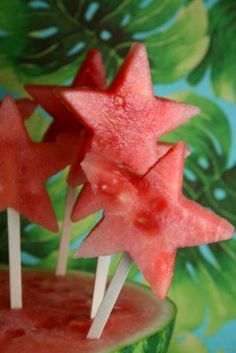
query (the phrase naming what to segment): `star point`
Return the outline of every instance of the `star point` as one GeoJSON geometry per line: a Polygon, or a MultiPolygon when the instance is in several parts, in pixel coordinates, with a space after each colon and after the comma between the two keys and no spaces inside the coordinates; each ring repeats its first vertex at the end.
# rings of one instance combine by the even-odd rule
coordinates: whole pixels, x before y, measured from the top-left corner
{"type": "Polygon", "coordinates": [[[106,78],[106,72],[102,57],[101,52],[95,48],[91,48],[88,53],[85,59],[81,65],[80,68],[76,74],[72,84],[73,87],[88,87],[96,89],[102,90],[106,89],[107,85],[106,78]]]}
{"type": "Polygon", "coordinates": [[[140,43],[135,43],[131,48],[123,64],[120,68],[117,75],[110,85],[110,89],[118,94],[125,96],[131,93],[135,95],[136,92],[139,96],[141,94],[148,97],[154,94],[153,88],[148,57],[146,49],[144,45],[140,43]],[[140,63],[142,63],[142,68],[140,68],[140,63]]]}
{"type": "MultiPolygon", "coordinates": [[[[26,119],[30,118],[35,109],[37,104],[33,100],[26,98],[21,98],[23,99],[18,99],[17,98],[16,103],[20,111],[22,118],[26,120],[26,119]]],[[[0,103],[0,107],[2,103],[2,101],[1,100],[0,103]]]]}

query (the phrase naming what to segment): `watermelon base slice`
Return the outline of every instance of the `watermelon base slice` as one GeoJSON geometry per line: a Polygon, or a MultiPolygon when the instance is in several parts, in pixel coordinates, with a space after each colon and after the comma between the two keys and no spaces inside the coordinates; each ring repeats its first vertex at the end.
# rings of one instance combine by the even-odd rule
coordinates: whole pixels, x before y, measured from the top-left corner
{"type": "Polygon", "coordinates": [[[75,272],[63,277],[55,277],[52,273],[41,271],[23,270],[24,309],[20,310],[9,310],[9,282],[7,270],[1,270],[0,275],[1,290],[0,295],[0,353],[30,353],[34,352],[41,353],[148,353],[166,353],[174,326],[176,311],[175,305],[168,299],[162,302],[158,301],[154,295],[147,288],[134,284],[126,284],[122,291],[100,340],[87,340],[86,335],[91,324],[89,316],[90,311],[94,277],[87,273],[75,272]]]}

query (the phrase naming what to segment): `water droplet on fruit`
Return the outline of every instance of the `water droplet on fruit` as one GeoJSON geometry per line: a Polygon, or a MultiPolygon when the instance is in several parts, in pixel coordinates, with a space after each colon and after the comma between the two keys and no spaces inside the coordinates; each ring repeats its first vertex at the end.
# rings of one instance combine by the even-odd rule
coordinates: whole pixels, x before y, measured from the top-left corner
{"type": "Polygon", "coordinates": [[[115,99],[115,104],[118,106],[124,106],[125,102],[123,97],[119,96],[116,96],[115,99]]]}

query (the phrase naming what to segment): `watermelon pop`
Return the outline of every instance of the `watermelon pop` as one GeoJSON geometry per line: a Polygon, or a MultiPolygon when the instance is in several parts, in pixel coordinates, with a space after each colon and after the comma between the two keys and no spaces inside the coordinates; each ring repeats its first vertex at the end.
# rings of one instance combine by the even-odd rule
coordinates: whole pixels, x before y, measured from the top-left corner
{"type": "Polygon", "coordinates": [[[32,142],[29,138],[23,122],[23,119],[17,106],[12,98],[6,97],[0,107],[0,145],[1,149],[0,162],[1,167],[0,172],[0,212],[7,208],[8,221],[9,258],[10,272],[10,292],[11,308],[22,308],[21,262],[20,251],[20,221],[19,212],[33,222],[43,226],[53,231],[57,231],[58,228],[56,218],[49,197],[45,189],[44,184],[49,177],[56,173],[74,160],[76,153],[74,146],[66,146],[62,144],[38,143],[32,142]]]}
{"type": "MultiPolygon", "coordinates": [[[[21,99],[16,100],[16,103],[23,119],[28,119],[31,115],[35,109],[36,107],[36,103],[33,101],[29,99],[25,98],[21,99]]],[[[2,103],[2,101],[1,100],[0,103],[0,107],[2,103]]]]}
{"type": "MultiPolygon", "coordinates": [[[[106,285],[110,262],[110,256],[100,256],[98,259],[95,278],[94,293],[91,309],[91,318],[94,318],[100,305],[105,293],[106,285]]],[[[98,203],[100,202],[98,198],[94,197],[94,193],[89,183],[86,183],[83,188],[83,192],[79,196],[79,200],[78,204],[79,208],[79,212],[77,220],[84,218],[102,209],[102,205],[98,203]]],[[[172,145],[167,143],[158,143],[158,149],[160,158],[170,149],[172,145]]],[[[187,154],[191,153],[187,149],[187,154]]],[[[106,173],[105,169],[103,173],[106,173]]]]}
{"type": "Polygon", "coordinates": [[[62,90],[60,93],[65,102],[68,106],[88,128],[92,131],[91,144],[90,150],[110,159],[127,167],[140,174],[144,174],[157,160],[159,156],[156,141],[162,136],[187,121],[199,112],[198,108],[194,106],[157,97],[154,96],[148,59],[145,47],[141,44],[135,44],[131,49],[117,75],[106,91],[100,92],[89,89],[70,89],[62,90]]]}
{"type": "MultiPolygon", "coordinates": [[[[102,207],[106,216],[88,236],[77,251],[77,257],[92,257],[108,255],[120,252],[126,253],[121,259],[120,263],[97,313],[94,321],[88,333],[88,338],[99,338],[107,321],[128,273],[132,260],[136,262],[139,269],[150,284],[153,291],[159,299],[163,300],[167,293],[173,275],[176,252],[178,248],[193,246],[229,239],[233,234],[234,228],[227,221],[187,198],[182,193],[182,185],[185,151],[185,144],[181,142],[171,148],[143,177],[132,174],[95,154],[89,153],[81,165],[92,187],[92,190],[87,186],[85,190],[91,200],[93,190],[96,195],[96,200],[92,207],[102,207]]],[[[83,215],[79,199],[72,216],[74,221],[83,215]]]]}
{"type": "MultiPolygon", "coordinates": [[[[137,264],[140,270],[149,282],[155,294],[161,299],[165,297],[169,287],[173,273],[174,263],[177,248],[205,244],[231,238],[234,229],[227,221],[196,203],[186,198],[182,193],[182,185],[185,151],[185,144],[180,142],[173,147],[142,177],[132,174],[110,162],[94,154],[88,154],[82,165],[84,171],[96,195],[97,202],[102,206],[105,216],[99,225],[95,228],[78,249],[77,256],[82,257],[93,257],[103,255],[109,255],[119,252],[128,252],[137,264]]],[[[72,214],[73,222],[82,217],[79,199],[72,214]]]]}
{"type": "MultiPolygon", "coordinates": [[[[58,91],[68,106],[88,128],[91,134],[85,137],[86,143],[83,143],[83,150],[78,156],[77,162],[72,166],[68,178],[69,184],[73,186],[79,181],[85,181],[85,179],[80,179],[81,173],[80,163],[88,150],[97,152],[129,167],[139,173],[144,173],[160,156],[162,152],[161,146],[156,146],[156,140],[166,132],[181,124],[198,112],[198,108],[185,104],[154,97],[148,60],[144,45],[136,44],[131,50],[120,70],[108,89],[99,92],[89,89],[67,89],[58,91]]],[[[93,318],[104,292],[109,263],[109,259],[101,256],[98,261],[95,284],[95,292],[101,294],[92,301],[91,317],[93,318]],[[103,273],[103,278],[98,274],[103,273]]],[[[71,194],[67,195],[73,200],[71,194]]]]}
{"type": "MultiPolygon", "coordinates": [[[[111,91],[113,85],[117,82],[121,81],[121,86],[123,83],[123,94],[128,96],[128,92],[125,92],[127,82],[124,78],[125,76],[129,77],[128,84],[145,65],[146,69],[146,80],[149,86],[152,85],[151,80],[146,52],[144,47],[138,45],[132,50],[133,55],[128,56],[124,64],[124,69],[121,69],[117,77],[113,82],[110,89],[106,90],[112,99],[111,91]]],[[[91,133],[83,137],[82,147],[79,154],[76,162],[71,168],[67,179],[69,184],[73,187],[85,181],[81,172],[80,163],[88,150],[97,151],[97,146],[93,142],[96,137],[97,131],[91,129],[87,129],[92,131],[92,137],[90,138],[91,133]]],[[[109,258],[101,257],[98,261],[95,284],[95,293],[100,293],[99,296],[95,295],[92,304],[91,317],[94,317],[98,306],[103,297],[109,265],[109,258]]],[[[70,222],[63,222],[63,229],[64,229],[59,252],[58,263],[56,273],[61,275],[65,274],[68,244],[70,231],[71,227],[70,222]]],[[[135,160],[139,162],[136,156],[140,156],[139,143],[134,146],[132,145],[134,141],[130,138],[129,134],[125,135],[117,129],[122,140],[123,152],[127,151],[127,147],[131,148],[135,154],[135,160]]],[[[198,108],[179,103],[168,101],[170,105],[169,109],[172,114],[172,103],[176,109],[177,118],[179,118],[179,107],[192,114],[198,112],[198,108]]],[[[159,158],[162,153],[163,149],[165,150],[170,147],[163,144],[156,146],[156,138],[154,134],[152,136],[152,147],[155,151],[155,159],[159,158]]],[[[72,189],[67,195],[66,202],[65,221],[71,211],[71,206],[75,200],[75,194],[72,189]]],[[[68,94],[75,97],[76,101],[80,101],[80,97],[77,97],[78,89],[67,89],[57,91],[64,98],[66,103],[68,94]]],[[[109,145],[109,140],[116,141],[116,131],[111,130],[109,138],[104,140],[104,146],[108,146],[108,154],[113,153],[114,145],[109,145]]],[[[123,127],[129,123],[129,119],[133,120],[135,111],[132,113],[132,105],[127,117],[125,112],[122,113],[123,123],[123,127]]],[[[104,108],[98,106],[102,111],[98,112],[97,107],[93,107],[97,115],[97,120],[100,119],[102,123],[103,117],[100,115],[104,108]]],[[[73,104],[69,104],[69,108],[73,110],[81,121],[81,115],[73,108],[73,104]]],[[[147,138],[143,144],[150,145],[150,139],[147,134],[147,138]]],[[[152,90],[150,90],[150,100],[155,100],[152,90]]],[[[185,121],[184,115],[185,113],[181,113],[183,121],[185,121]]],[[[138,139],[137,129],[133,129],[136,134],[138,139]]],[[[133,99],[138,101],[139,97],[133,97],[133,99]]],[[[116,106],[112,114],[116,114],[116,106]]],[[[143,121],[144,126],[147,121],[143,121]]],[[[119,149],[119,144],[115,147],[119,149]]],[[[121,158],[120,163],[124,162],[121,158]]],[[[134,167],[131,163],[130,168],[134,167]]],[[[83,104],[83,96],[81,101],[83,104]]],[[[156,113],[160,113],[159,109],[156,113]]],[[[161,118],[166,118],[166,115],[161,118]]],[[[164,101],[159,99],[160,102],[164,101]]],[[[132,92],[132,87],[130,91],[132,92]]]]}

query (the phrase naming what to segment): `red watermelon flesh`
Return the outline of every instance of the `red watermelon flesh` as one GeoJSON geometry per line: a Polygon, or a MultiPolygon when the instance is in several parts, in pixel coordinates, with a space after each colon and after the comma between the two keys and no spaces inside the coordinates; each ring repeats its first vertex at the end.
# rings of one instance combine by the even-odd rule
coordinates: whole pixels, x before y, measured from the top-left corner
{"type": "MultiPolygon", "coordinates": [[[[27,85],[26,90],[43,109],[53,118],[53,122],[49,127],[44,137],[44,141],[51,142],[55,141],[58,135],[62,133],[80,133],[83,127],[83,126],[70,110],[66,107],[56,94],[56,90],[60,87],[53,85],[27,85]]],[[[105,69],[103,63],[101,53],[96,49],[91,49],[88,54],[77,73],[71,87],[81,87],[85,86],[94,89],[104,89],[106,85],[105,69]]]]}
{"type": "Polygon", "coordinates": [[[109,159],[124,165],[139,174],[143,174],[158,160],[158,151],[156,147],[156,142],[160,137],[174,129],[188,120],[199,112],[198,108],[191,105],[157,97],[154,97],[148,60],[146,51],[144,46],[140,44],[136,44],[131,49],[115,79],[107,90],[100,92],[88,89],[72,89],[61,90],[60,93],[65,102],[78,118],[81,119],[86,126],[93,131],[91,143],[91,151],[100,154],[109,159]]]}
{"type": "Polygon", "coordinates": [[[87,179],[80,165],[85,156],[87,152],[89,152],[91,144],[90,143],[91,138],[90,136],[90,132],[86,129],[82,129],[84,130],[81,130],[80,134],[70,134],[72,133],[64,134],[60,134],[57,139],[58,142],[61,142],[70,144],[74,144],[77,146],[78,150],[77,156],[73,164],[70,168],[67,178],[67,182],[70,186],[75,187],[79,185],[81,185],[87,182],[87,179]]]}
{"type": "MultiPolygon", "coordinates": [[[[82,143],[81,141],[81,146],[75,162],[71,167],[69,172],[68,174],[67,181],[69,185],[74,186],[80,185],[86,183],[87,179],[81,167],[81,163],[85,157],[87,153],[91,151],[92,150],[91,143],[91,135],[89,138],[88,133],[88,131],[86,136],[81,137],[82,143]]],[[[173,144],[159,142],[157,145],[157,158],[159,159],[172,145],[173,144]]]]}
{"type": "MultiPolygon", "coordinates": [[[[23,119],[28,119],[32,114],[36,107],[36,103],[33,101],[29,99],[25,98],[21,99],[19,99],[15,101],[17,105],[23,119]]],[[[1,100],[0,103],[0,107],[2,103],[2,101],[1,100]]]]}
{"type": "Polygon", "coordinates": [[[44,185],[48,178],[61,170],[75,159],[77,148],[72,145],[67,145],[56,143],[34,143],[29,138],[19,111],[15,103],[10,97],[6,97],[0,108],[0,146],[1,150],[0,159],[0,212],[5,209],[11,207],[17,210],[31,221],[54,231],[58,231],[57,221],[48,195],[44,185]]]}
{"type": "Polygon", "coordinates": [[[80,273],[57,277],[46,272],[23,271],[24,306],[23,310],[9,310],[9,294],[8,271],[0,271],[1,290],[0,295],[0,353],[30,353],[34,352],[41,353],[117,353],[134,352],[136,346],[149,346],[149,338],[152,348],[159,353],[165,353],[172,332],[175,315],[175,307],[169,300],[161,304],[148,290],[136,285],[127,285],[123,288],[118,300],[104,331],[102,339],[98,340],[87,340],[86,335],[91,324],[90,315],[90,310],[94,279],[91,275],[80,273]]]}
{"type": "Polygon", "coordinates": [[[54,121],[50,125],[44,136],[44,142],[55,142],[58,135],[62,132],[74,132],[81,133],[82,125],[74,116],[57,97],[54,92],[57,86],[49,85],[42,86],[36,85],[29,85],[25,87],[27,91],[34,99],[49,115],[53,117],[54,121]]]}
{"type": "Polygon", "coordinates": [[[86,177],[80,165],[86,154],[87,153],[89,152],[90,148],[90,135],[89,131],[85,128],[79,133],[65,133],[58,135],[57,140],[57,142],[68,144],[73,144],[77,146],[78,150],[78,152],[75,160],[73,164],[70,168],[67,177],[67,182],[70,186],[75,187],[79,185],[85,184],[87,181],[86,177]]]}
{"type": "Polygon", "coordinates": [[[72,84],[72,87],[88,87],[101,90],[105,90],[107,86],[106,78],[106,74],[104,65],[100,51],[95,48],[91,48],[93,49],[90,49],[86,57],[86,58],[82,64],[75,77],[72,84]]]}
{"type": "MultiPolygon", "coordinates": [[[[166,295],[173,275],[175,257],[177,248],[193,246],[229,239],[233,235],[234,227],[222,218],[196,203],[186,198],[182,193],[182,183],[185,153],[185,144],[180,142],[169,150],[143,177],[138,177],[125,171],[114,164],[94,154],[88,154],[82,165],[84,171],[98,200],[97,203],[102,206],[105,214],[104,218],[94,229],[78,249],[77,257],[93,257],[113,254],[119,252],[128,252],[134,260],[142,273],[149,282],[156,295],[162,300],[166,295]]],[[[81,212],[79,199],[72,216],[74,221],[79,217],[81,212]]]]}
{"type": "MultiPolygon", "coordinates": [[[[83,188],[81,192],[78,197],[76,208],[76,214],[74,213],[75,220],[77,221],[90,215],[102,209],[102,205],[99,202],[99,198],[95,197],[94,191],[92,189],[91,184],[87,183],[83,188]]],[[[172,147],[173,147],[173,144],[161,142],[157,144],[158,154],[159,152],[158,159],[159,159],[166,154],[168,150],[172,147]]],[[[110,173],[109,163],[103,167],[103,179],[105,176],[107,172],[107,182],[109,183],[110,173]]],[[[192,152],[187,148],[186,151],[186,157],[192,152]]],[[[130,174],[126,173],[127,177],[130,174]]],[[[123,169],[123,172],[125,172],[125,169],[123,169]]],[[[105,161],[102,162],[105,163],[105,161]]],[[[130,173],[132,173],[131,170],[130,173]]]]}

